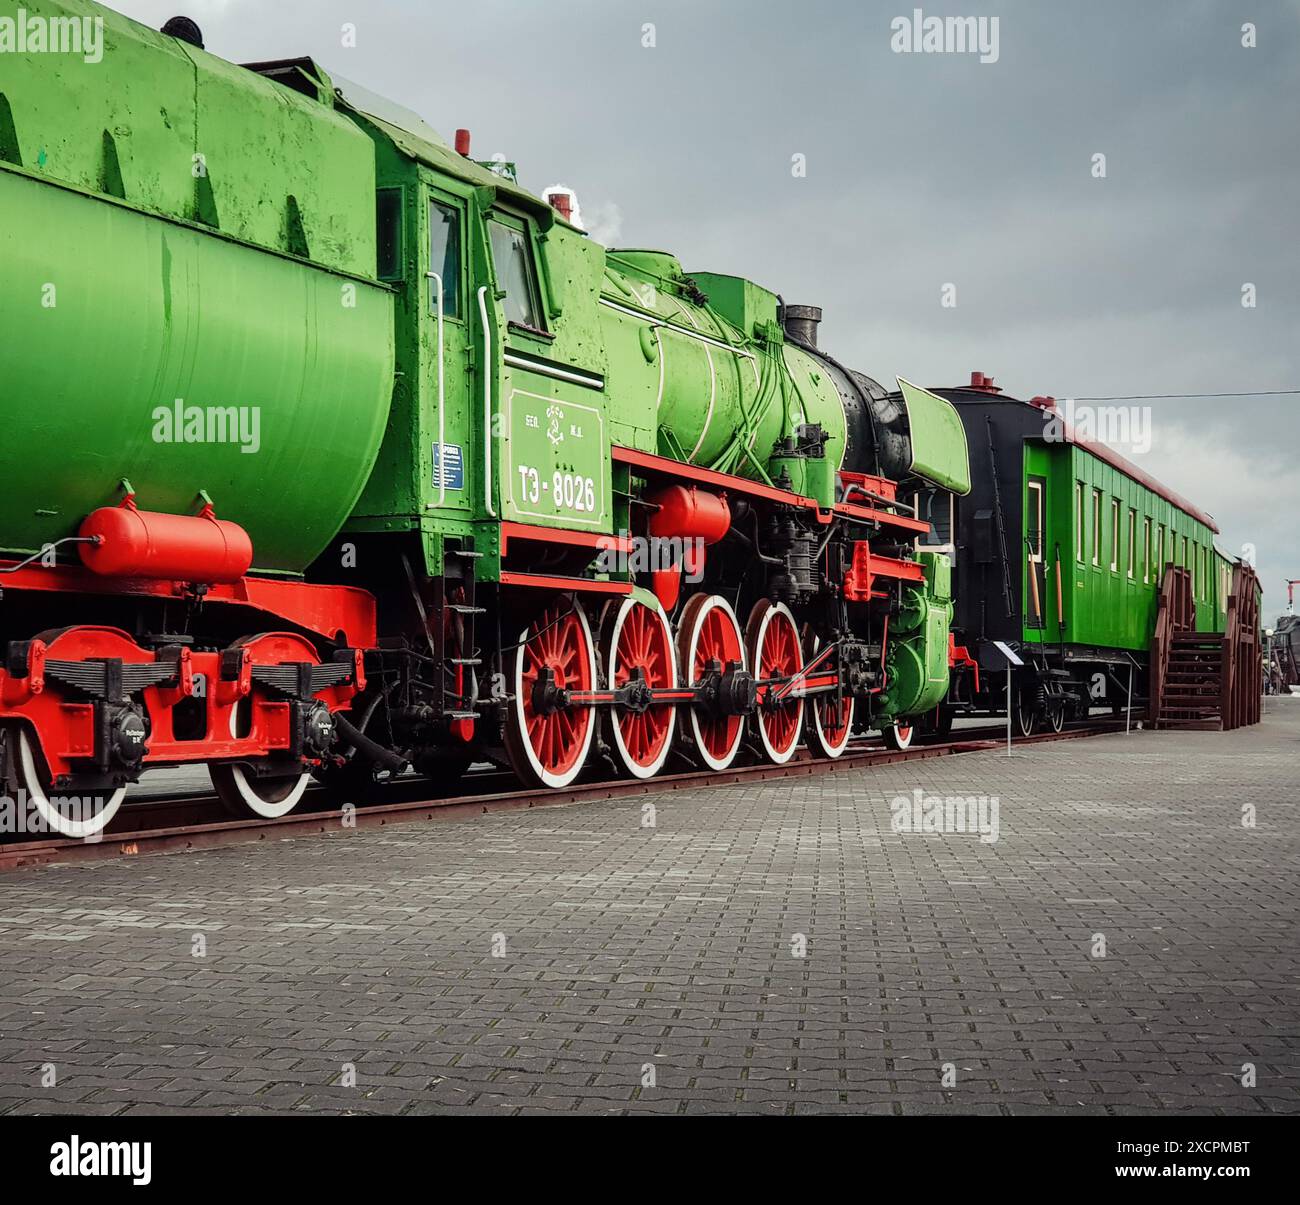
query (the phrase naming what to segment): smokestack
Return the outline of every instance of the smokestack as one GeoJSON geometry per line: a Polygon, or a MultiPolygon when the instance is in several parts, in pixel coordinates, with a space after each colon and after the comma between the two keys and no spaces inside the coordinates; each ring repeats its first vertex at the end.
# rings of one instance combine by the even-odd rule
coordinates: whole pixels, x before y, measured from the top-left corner
{"type": "Polygon", "coordinates": [[[786,304],[783,310],[783,323],[786,334],[797,342],[813,348],[817,348],[817,332],[823,313],[822,308],[817,306],[786,304]]]}

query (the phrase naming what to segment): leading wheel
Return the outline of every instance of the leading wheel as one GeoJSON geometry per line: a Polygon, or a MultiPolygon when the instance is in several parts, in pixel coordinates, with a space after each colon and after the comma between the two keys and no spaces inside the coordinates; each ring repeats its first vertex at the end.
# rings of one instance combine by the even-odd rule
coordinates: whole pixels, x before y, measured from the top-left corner
{"type": "MultiPolygon", "coordinates": [[[[806,724],[809,748],[814,755],[834,759],[841,756],[849,745],[855,709],[855,698],[845,690],[838,695],[833,691],[807,697],[806,724]]],[[[814,660],[822,645],[821,637],[813,636],[808,646],[808,664],[814,660]]],[[[838,658],[833,658],[824,666],[818,666],[817,673],[838,665],[838,658]]]]}
{"type": "MultiPolygon", "coordinates": [[[[745,653],[739,624],[730,605],[721,596],[700,594],[690,598],[683,609],[676,640],[680,682],[693,688],[703,680],[712,667],[725,672],[728,667],[745,669],[745,653]]],[[[726,769],[734,760],[740,748],[744,729],[743,716],[691,705],[687,741],[706,765],[714,771],[726,769]]]]}
{"type": "Polygon", "coordinates": [[[746,631],[746,652],[756,680],[771,682],[767,697],[760,701],[755,716],[755,727],[764,752],[769,760],[776,764],[788,762],[795,753],[803,727],[804,701],[803,696],[791,697],[790,691],[798,684],[791,681],[804,667],[798,631],[791,613],[785,604],[761,598],[750,613],[746,631]]]}
{"type": "Polygon", "coordinates": [[[886,727],[882,732],[886,745],[896,750],[906,750],[911,746],[915,732],[914,726],[910,724],[894,724],[886,727]]]}
{"type": "Polygon", "coordinates": [[[65,795],[53,794],[50,788],[50,781],[39,765],[32,739],[24,729],[11,729],[9,735],[15,755],[13,759],[18,788],[23,791],[45,824],[54,832],[73,839],[94,839],[102,833],[119,809],[128,789],[123,787],[110,792],[76,792],[65,795]]]}
{"type": "Polygon", "coordinates": [[[602,628],[601,644],[609,688],[617,690],[629,688],[634,700],[629,708],[611,708],[605,721],[609,739],[620,768],[637,778],[649,778],[660,771],[669,754],[676,721],[676,707],[672,704],[646,705],[645,699],[636,700],[638,691],[675,688],[678,680],[671,628],[661,608],[628,598],[609,606],[602,628]]]}
{"type": "Polygon", "coordinates": [[[508,702],[503,734],[506,751],[515,774],[528,786],[560,789],[572,783],[583,770],[591,745],[596,721],[595,709],[589,706],[562,707],[554,697],[557,691],[593,691],[596,681],[594,648],[588,621],[577,599],[567,595],[556,600],[520,634],[512,661],[513,696],[508,702]]]}

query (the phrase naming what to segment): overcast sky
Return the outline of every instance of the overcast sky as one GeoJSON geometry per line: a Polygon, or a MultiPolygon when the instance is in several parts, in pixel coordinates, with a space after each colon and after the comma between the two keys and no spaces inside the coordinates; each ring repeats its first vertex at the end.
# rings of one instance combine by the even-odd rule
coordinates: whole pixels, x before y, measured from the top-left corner
{"type": "MultiPolygon", "coordinates": [[[[886,382],[897,373],[930,385],[958,384],[980,369],[1016,395],[1090,396],[1300,390],[1300,0],[1077,0],[922,4],[923,14],[998,17],[996,63],[963,53],[895,53],[891,23],[915,5],[874,0],[117,0],[111,6],[154,27],[180,12],[200,22],[210,51],[237,62],[310,54],[324,65],[417,111],[448,138],[457,126],[473,130],[475,158],[504,153],[532,191],[560,182],[575,188],[589,227],[617,245],[669,248],[691,269],[744,274],[795,302],[823,305],[822,343],[840,359],[886,382]],[[944,284],[956,285],[956,306],[940,305],[944,284]],[[343,46],[343,23],[356,25],[356,47],[343,46]],[[1256,47],[1242,47],[1246,21],[1256,25],[1256,47]],[[1256,286],[1255,308],[1241,305],[1246,283],[1256,286]],[[806,156],[806,176],[792,175],[793,155],[806,156]],[[1095,176],[1094,155],[1105,155],[1105,178],[1095,176]]],[[[1255,543],[1269,623],[1285,604],[1284,578],[1300,576],[1300,395],[1130,403],[1151,406],[1152,447],[1134,460],[1218,517],[1225,553],[1255,543]]]]}

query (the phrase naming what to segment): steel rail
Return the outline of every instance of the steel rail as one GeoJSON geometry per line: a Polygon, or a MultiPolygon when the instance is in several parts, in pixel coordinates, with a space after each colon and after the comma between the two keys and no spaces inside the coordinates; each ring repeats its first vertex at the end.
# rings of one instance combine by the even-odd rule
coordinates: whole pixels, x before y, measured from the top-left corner
{"type": "MultiPolygon", "coordinates": [[[[308,835],[538,807],[551,807],[785,778],[806,777],[879,765],[1002,749],[1001,729],[976,729],[938,743],[914,745],[905,751],[878,747],[851,748],[837,760],[814,758],[806,753],[781,766],[762,762],[721,771],[688,771],[639,780],[594,781],[548,792],[490,790],[438,799],[399,799],[356,806],[346,817],[343,807],[299,810],[277,820],[223,818],[195,823],[175,823],[189,808],[203,809],[216,799],[213,795],[173,796],[145,800],[119,813],[121,820],[139,821],[153,817],[158,824],[129,831],[108,831],[95,841],[54,839],[21,840],[0,844],[0,871],[136,856],[148,853],[190,851],[308,835]]],[[[1119,732],[1123,725],[1107,722],[1076,725],[1059,733],[1049,731],[1018,740],[1023,744],[1072,739],[1119,732]]],[[[396,783],[388,790],[400,796],[414,789],[423,793],[425,783],[396,783]]],[[[492,771],[469,777],[489,787],[505,775],[492,771]]],[[[322,802],[323,789],[308,795],[309,802],[322,802]]]]}

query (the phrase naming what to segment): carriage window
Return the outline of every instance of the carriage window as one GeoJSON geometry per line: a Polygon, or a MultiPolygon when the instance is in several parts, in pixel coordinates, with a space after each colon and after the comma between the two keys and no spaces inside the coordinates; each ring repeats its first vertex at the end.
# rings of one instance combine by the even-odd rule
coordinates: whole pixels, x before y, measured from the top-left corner
{"type": "MultiPolygon", "coordinates": [[[[456,209],[431,200],[429,210],[430,254],[430,270],[441,276],[443,297],[443,312],[445,317],[458,318],[460,314],[460,215],[456,209]]],[[[430,312],[436,312],[436,291],[430,297],[430,312]]]]}
{"type": "Polygon", "coordinates": [[[1082,482],[1076,481],[1075,498],[1075,514],[1076,560],[1082,563],[1084,559],[1084,488],[1082,482]]]}
{"type": "Polygon", "coordinates": [[[1127,576],[1131,579],[1135,578],[1136,564],[1137,534],[1137,514],[1136,509],[1130,508],[1129,512],[1128,533],[1128,547],[1127,576]]]}
{"type": "Polygon", "coordinates": [[[1120,525],[1120,503],[1118,499],[1111,498],[1111,552],[1110,569],[1117,572],[1119,567],[1121,534],[1120,525]]]}
{"type": "Polygon", "coordinates": [[[488,224],[498,287],[505,291],[504,310],[508,322],[533,330],[542,330],[530,245],[526,232],[506,224],[499,219],[491,219],[488,224]]]}
{"type": "Polygon", "coordinates": [[[1145,517],[1143,532],[1143,582],[1149,582],[1151,574],[1152,540],[1152,525],[1150,517],[1145,517]]]}
{"type": "Polygon", "coordinates": [[[1101,561],[1102,527],[1102,491],[1094,487],[1092,497],[1092,564],[1100,567],[1101,561]]]}
{"type": "Polygon", "coordinates": [[[940,547],[951,548],[953,530],[955,523],[955,503],[953,494],[938,490],[917,491],[912,497],[918,519],[929,524],[929,531],[921,538],[920,547],[940,547]]]}
{"type": "Polygon", "coordinates": [[[1044,537],[1044,483],[1040,480],[1029,480],[1027,487],[1028,492],[1026,517],[1028,525],[1026,533],[1029,545],[1030,561],[1037,563],[1042,561],[1044,537]]]}

